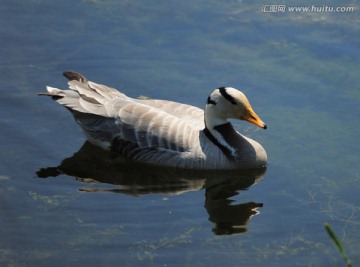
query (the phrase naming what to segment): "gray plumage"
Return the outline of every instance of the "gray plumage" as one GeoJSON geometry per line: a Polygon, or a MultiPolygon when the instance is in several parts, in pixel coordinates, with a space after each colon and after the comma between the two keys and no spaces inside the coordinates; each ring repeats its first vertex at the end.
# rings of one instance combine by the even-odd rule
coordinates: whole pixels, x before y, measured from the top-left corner
{"type": "Polygon", "coordinates": [[[193,106],[165,100],[141,99],[130,98],[113,88],[88,81],[85,76],[70,71],[63,74],[69,79],[69,90],[63,90],[47,87],[47,93],[40,94],[50,96],[59,103],[68,108],[90,142],[107,150],[111,150],[121,154],[127,158],[154,165],[176,167],[192,169],[245,169],[262,167],[266,165],[267,158],[266,153],[262,146],[253,140],[242,135],[235,130],[228,121],[228,118],[247,120],[263,128],[267,127],[253,111],[245,95],[236,89],[229,87],[224,87],[214,90],[210,95],[204,110],[193,106]]]}

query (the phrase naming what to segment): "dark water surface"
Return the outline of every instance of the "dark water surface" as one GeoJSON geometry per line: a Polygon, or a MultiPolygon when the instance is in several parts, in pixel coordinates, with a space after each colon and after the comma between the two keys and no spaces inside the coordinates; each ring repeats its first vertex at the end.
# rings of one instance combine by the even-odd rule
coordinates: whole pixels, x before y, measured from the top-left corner
{"type": "MultiPolygon", "coordinates": [[[[356,10],[349,12],[268,12],[268,1],[148,1],[80,0],[73,1],[15,0],[0,4],[0,62],[0,185],[0,266],[343,266],[343,261],[324,229],[324,222],[329,222],[337,233],[355,267],[360,260],[360,169],[359,164],[360,106],[360,23],[358,1],[305,1],[310,6],[353,6],[356,10]],[[202,107],[209,93],[218,86],[232,86],[245,91],[255,110],[270,127],[265,131],[243,122],[235,122],[238,130],[262,143],[270,156],[268,169],[248,172],[196,172],[147,167],[131,163],[87,144],[79,128],[66,110],[49,99],[35,96],[49,85],[65,89],[66,81],[60,74],[69,68],[78,71],[93,81],[113,86],[132,97],[141,95],[183,102],[202,107]]],[[[281,1],[287,7],[300,5],[295,1],[281,1]]]]}

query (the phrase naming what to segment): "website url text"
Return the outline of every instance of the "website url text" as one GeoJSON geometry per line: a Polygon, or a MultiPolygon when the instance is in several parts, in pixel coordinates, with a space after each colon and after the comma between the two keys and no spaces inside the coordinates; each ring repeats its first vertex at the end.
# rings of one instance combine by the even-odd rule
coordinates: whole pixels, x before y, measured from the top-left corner
{"type": "Polygon", "coordinates": [[[335,12],[339,13],[354,12],[356,7],[352,6],[341,6],[337,7],[324,5],[322,6],[314,6],[316,5],[308,6],[294,6],[278,5],[274,5],[268,4],[270,5],[262,5],[261,10],[262,13],[270,13],[299,12],[329,12],[335,12]]]}

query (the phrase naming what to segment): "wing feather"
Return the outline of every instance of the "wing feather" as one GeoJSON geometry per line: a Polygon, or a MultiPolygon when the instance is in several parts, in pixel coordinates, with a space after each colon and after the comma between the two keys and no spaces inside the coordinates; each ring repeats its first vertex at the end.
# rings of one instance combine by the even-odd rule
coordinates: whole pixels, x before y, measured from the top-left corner
{"type": "Polygon", "coordinates": [[[90,88],[95,91],[106,99],[111,100],[117,97],[126,97],[126,95],[122,93],[121,93],[116,89],[105,85],[99,84],[90,81],[88,82],[89,88],[90,88]]]}
{"type": "Polygon", "coordinates": [[[199,130],[205,128],[204,121],[204,110],[194,106],[166,100],[140,99],[133,99],[137,102],[163,111],[174,116],[183,120],[192,125],[199,130]]]}
{"type": "MultiPolygon", "coordinates": [[[[135,101],[117,100],[114,104],[121,107],[118,110],[118,115],[115,120],[114,126],[118,128],[116,137],[138,144],[142,148],[156,147],[166,149],[178,151],[184,151],[190,149],[190,144],[195,142],[195,140],[188,140],[187,137],[193,138],[191,133],[196,130],[192,125],[169,113],[164,111],[135,101]]],[[[115,109],[111,107],[110,109],[115,109]]]]}
{"type": "Polygon", "coordinates": [[[179,152],[187,152],[195,147],[199,147],[199,130],[204,129],[204,111],[196,107],[171,101],[146,99],[133,99],[121,93],[114,88],[88,81],[81,76],[80,79],[73,79],[68,82],[70,90],[64,90],[48,87],[48,91],[47,95],[53,96],[55,100],[67,107],[71,110],[76,120],[87,136],[89,140],[109,150],[115,141],[119,148],[127,153],[137,157],[151,158],[161,151],[164,160],[170,157],[179,157],[179,152]]]}

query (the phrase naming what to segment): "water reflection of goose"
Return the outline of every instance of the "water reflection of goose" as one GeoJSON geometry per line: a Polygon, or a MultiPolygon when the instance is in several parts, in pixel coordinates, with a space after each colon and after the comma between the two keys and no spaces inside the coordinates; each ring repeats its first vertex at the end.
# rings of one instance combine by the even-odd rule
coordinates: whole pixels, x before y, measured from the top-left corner
{"type": "Polygon", "coordinates": [[[63,90],[47,87],[47,93],[41,94],[50,96],[70,110],[90,142],[107,150],[112,150],[130,159],[159,166],[178,167],[192,169],[246,169],[264,167],[267,161],[267,156],[263,147],[257,142],[238,133],[227,119],[231,118],[250,121],[265,130],[266,126],[252,109],[248,100],[244,94],[238,90],[230,87],[222,87],[213,91],[207,99],[205,111],[196,107],[171,101],[146,99],[134,99],[126,96],[113,88],[91,82],[81,75],[73,72],[65,72],[64,74],[69,80],[69,90],[63,90]]]}
{"type": "Polygon", "coordinates": [[[107,152],[98,147],[86,142],[80,150],[71,157],[64,159],[58,167],[51,167],[40,169],[37,173],[38,177],[46,178],[63,174],[73,177],[87,186],[79,190],[86,192],[112,192],[138,196],[146,194],[182,194],[192,191],[205,190],[205,207],[209,215],[209,220],[215,224],[213,231],[216,234],[232,234],[244,232],[249,221],[250,217],[258,213],[257,208],[262,207],[262,203],[248,202],[236,204],[230,198],[238,194],[240,190],[244,190],[257,183],[262,179],[265,174],[265,168],[253,170],[233,171],[207,171],[181,170],[170,168],[156,167],[132,162],[114,153],[107,152]]]}

